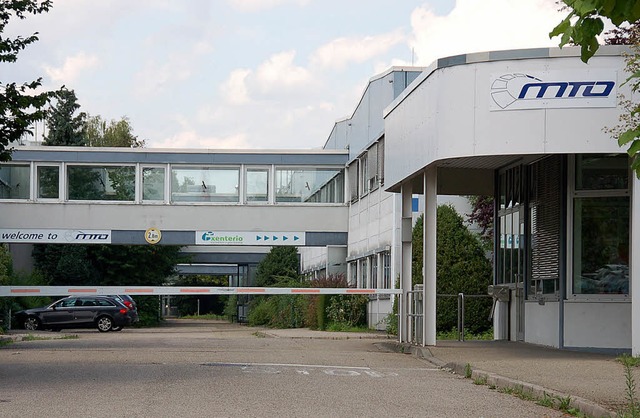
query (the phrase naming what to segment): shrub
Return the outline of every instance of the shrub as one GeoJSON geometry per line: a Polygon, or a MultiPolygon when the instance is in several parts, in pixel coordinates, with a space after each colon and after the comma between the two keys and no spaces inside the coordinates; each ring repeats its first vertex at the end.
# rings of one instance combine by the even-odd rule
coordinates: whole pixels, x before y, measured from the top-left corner
{"type": "MultiPolygon", "coordinates": [[[[486,295],[488,285],[491,283],[492,269],[490,261],[486,258],[484,249],[478,237],[467,229],[462,218],[450,205],[440,205],[437,210],[437,252],[436,256],[437,294],[442,295],[456,295],[461,292],[470,295],[486,295]]],[[[465,328],[476,335],[489,329],[492,325],[488,318],[492,303],[490,298],[467,298],[465,302],[465,328]]],[[[442,331],[447,331],[457,326],[457,297],[440,297],[437,301],[437,330],[442,331]]],[[[418,274],[418,279],[413,278],[414,282],[422,282],[422,235],[423,222],[421,216],[414,227],[413,240],[413,247],[420,247],[420,252],[414,254],[413,275],[418,274]]]]}
{"type": "Polygon", "coordinates": [[[351,327],[366,324],[366,309],[368,302],[368,296],[364,295],[333,295],[330,299],[329,305],[327,309],[327,317],[331,323],[338,324],[342,324],[351,327]]]}

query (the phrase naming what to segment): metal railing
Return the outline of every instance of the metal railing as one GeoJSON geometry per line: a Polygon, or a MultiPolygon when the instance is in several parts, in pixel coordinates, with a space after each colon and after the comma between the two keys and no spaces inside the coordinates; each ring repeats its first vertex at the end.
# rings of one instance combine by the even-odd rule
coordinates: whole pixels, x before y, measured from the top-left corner
{"type": "MultiPolygon", "coordinates": [[[[424,319],[423,310],[423,291],[416,286],[416,290],[407,292],[408,301],[407,306],[407,315],[409,334],[409,341],[414,344],[421,345],[423,340],[423,323],[424,319]]],[[[457,329],[458,341],[465,341],[465,303],[467,298],[492,298],[488,295],[469,295],[461,292],[457,294],[437,294],[436,298],[448,298],[453,297],[457,298],[457,329]]]]}

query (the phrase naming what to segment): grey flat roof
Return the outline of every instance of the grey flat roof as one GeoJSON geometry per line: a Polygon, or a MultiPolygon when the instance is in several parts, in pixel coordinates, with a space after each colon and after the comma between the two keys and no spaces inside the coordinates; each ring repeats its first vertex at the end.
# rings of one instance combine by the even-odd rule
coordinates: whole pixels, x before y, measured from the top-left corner
{"type": "Polygon", "coordinates": [[[348,150],[241,150],[175,149],[131,148],[61,147],[24,147],[16,148],[12,154],[12,162],[27,161],[82,163],[132,163],[155,164],[175,163],[188,164],[265,164],[288,165],[345,165],[348,159],[348,150]]]}

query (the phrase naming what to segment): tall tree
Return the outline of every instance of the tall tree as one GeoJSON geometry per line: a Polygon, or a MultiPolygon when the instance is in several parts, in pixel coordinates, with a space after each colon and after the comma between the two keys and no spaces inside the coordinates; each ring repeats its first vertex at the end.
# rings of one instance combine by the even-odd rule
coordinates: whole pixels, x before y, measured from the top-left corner
{"type": "MultiPolygon", "coordinates": [[[[595,54],[599,47],[597,36],[601,35],[604,30],[604,24],[603,17],[609,19],[619,30],[624,28],[628,25],[633,25],[640,20],[640,2],[636,0],[563,0],[569,13],[565,19],[552,30],[549,37],[561,36],[560,47],[570,43],[581,46],[581,58],[585,63],[595,54]]],[[[621,124],[617,127],[609,130],[617,140],[620,147],[627,146],[627,152],[631,158],[631,167],[640,179],[640,105],[624,99],[621,106],[626,110],[621,117],[621,124]]],[[[627,70],[631,75],[627,81],[634,93],[640,91],[640,59],[638,55],[639,49],[637,36],[628,36],[628,40],[633,43],[633,54],[627,58],[627,70]]],[[[624,33],[617,33],[621,41],[625,40],[624,33]]]]}
{"type": "Polygon", "coordinates": [[[83,131],[86,115],[84,112],[77,113],[80,107],[74,90],[62,89],[57,95],[57,101],[53,107],[47,112],[46,120],[49,131],[44,140],[43,145],[54,146],[83,146],[87,145],[83,131]]]}
{"type": "Polygon", "coordinates": [[[300,282],[299,267],[299,259],[296,247],[288,246],[277,246],[272,248],[262,261],[258,265],[256,271],[256,286],[281,286],[291,282],[300,282]]]}
{"type": "MultiPolygon", "coordinates": [[[[44,119],[45,113],[44,107],[55,92],[43,92],[36,94],[37,89],[42,86],[42,77],[37,80],[20,84],[15,82],[0,81],[0,161],[8,161],[11,157],[11,149],[7,148],[10,143],[18,141],[25,134],[33,134],[29,128],[37,121],[44,119]]],[[[35,15],[48,12],[52,5],[52,1],[24,0],[14,0],[8,1],[2,0],[0,4],[0,63],[13,63],[17,61],[18,53],[39,39],[37,31],[30,36],[11,38],[2,36],[7,25],[11,18],[25,19],[29,15],[35,15]]]]}

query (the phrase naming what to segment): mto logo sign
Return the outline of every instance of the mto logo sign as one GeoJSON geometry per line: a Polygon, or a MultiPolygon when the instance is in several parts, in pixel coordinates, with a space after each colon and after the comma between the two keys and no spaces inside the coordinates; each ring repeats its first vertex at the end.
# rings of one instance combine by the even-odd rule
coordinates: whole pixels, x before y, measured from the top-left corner
{"type": "Polygon", "coordinates": [[[54,243],[87,244],[91,243],[96,244],[110,244],[112,235],[110,230],[72,230],[42,229],[24,228],[22,229],[0,229],[0,242],[15,243],[54,243]]]}
{"type": "Polygon", "coordinates": [[[550,71],[539,74],[527,73],[511,73],[491,76],[490,101],[490,110],[499,110],[557,108],[612,107],[616,107],[617,87],[617,75],[615,71],[589,71],[582,73],[550,71]]]}

